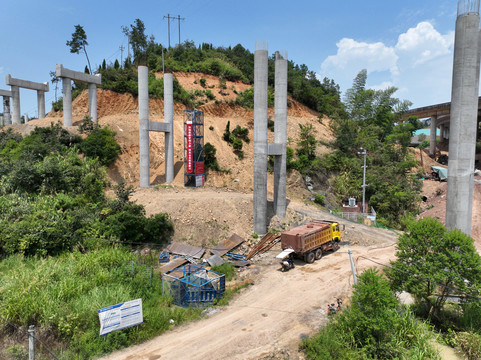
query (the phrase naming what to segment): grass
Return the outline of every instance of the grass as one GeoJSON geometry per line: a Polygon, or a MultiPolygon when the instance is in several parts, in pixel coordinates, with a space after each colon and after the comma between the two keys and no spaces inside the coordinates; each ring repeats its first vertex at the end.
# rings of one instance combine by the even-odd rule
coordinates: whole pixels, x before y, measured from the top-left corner
{"type": "Polygon", "coordinates": [[[136,257],[130,250],[119,248],[106,248],[84,254],[79,252],[66,253],[59,256],[42,258],[36,257],[27,258],[17,255],[9,257],[0,262],[0,316],[22,326],[35,325],[39,332],[51,333],[57,350],[64,348],[61,359],[89,359],[107,352],[144,341],[162,333],[172,326],[168,320],[173,319],[176,324],[199,318],[201,314],[201,309],[185,309],[174,306],[171,298],[161,296],[161,278],[153,276],[152,283],[145,276],[145,270],[142,265],[136,264],[132,273],[126,265],[130,260],[135,262],[136,257]],[[142,297],[144,323],[137,328],[131,328],[109,334],[99,338],[99,323],[97,310],[112,305],[142,297]]]}

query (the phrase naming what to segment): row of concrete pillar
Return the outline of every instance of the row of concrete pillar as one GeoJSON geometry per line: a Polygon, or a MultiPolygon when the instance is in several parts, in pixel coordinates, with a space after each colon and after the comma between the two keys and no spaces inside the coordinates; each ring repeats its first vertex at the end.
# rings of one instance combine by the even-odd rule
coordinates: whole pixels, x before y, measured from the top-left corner
{"type": "Polygon", "coordinates": [[[49,86],[48,82],[40,83],[24,80],[13,78],[10,74],[6,74],[6,85],[11,87],[11,91],[4,90],[0,90],[0,94],[3,98],[3,106],[4,120],[5,124],[21,124],[20,94],[19,89],[24,88],[38,91],[37,92],[38,116],[41,118],[45,117],[45,92],[49,92],[49,86]],[[10,117],[10,106],[11,104],[12,114],[10,117]],[[10,99],[12,100],[12,103],[10,104],[10,99]]]}
{"type": "Polygon", "coordinates": [[[174,180],[174,150],[173,127],[173,75],[169,73],[164,75],[164,122],[157,122],[149,121],[149,106],[148,83],[148,68],[145,66],[138,66],[138,94],[139,116],[139,149],[140,171],[140,186],[145,188],[150,186],[150,160],[149,131],[165,132],[165,182],[169,184],[174,180]]]}
{"type": "MultiPolygon", "coordinates": [[[[0,90],[0,94],[3,98],[3,104],[4,124],[21,124],[20,95],[19,89],[22,88],[36,90],[37,92],[38,118],[44,118],[46,114],[45,107],[45,92],[49,92],[49,86],[48,82],[40,83],[13,78],[9,73],[6,77],[6,85],[10,86],[12,90],[0,90]],[[12,110],[12,114],[10,117],[10,105],[12,110]]],[[[56,67],[56,76],[62,78],[62,82],[64,126],[72,126],[72,88],[71,84],[72,80],[82,82],[88,84],[89,98],[89,115],[93,121],[97,121],[97,95],[96,93],[97,87],[101,82],[101,74],[91,75],[66,69],[60,63],[56,67]]]]}
{"type": "Polygon", "coordinates": [[[287,54],[276,53],[275,64],[275,84],[274,143],[268,143],[267,135],[268,115],[268,57],[267,42],[256,42],[256,48],[254,56],[254,186],[253,190],[254,214],[254,232],[261,235],[265,234],[267,230],[267,162],[269,154],[274,156],[274,213],[281,218],[285,217],[287,203],[286,198],[286,154],[287,132],[287,54]]]}

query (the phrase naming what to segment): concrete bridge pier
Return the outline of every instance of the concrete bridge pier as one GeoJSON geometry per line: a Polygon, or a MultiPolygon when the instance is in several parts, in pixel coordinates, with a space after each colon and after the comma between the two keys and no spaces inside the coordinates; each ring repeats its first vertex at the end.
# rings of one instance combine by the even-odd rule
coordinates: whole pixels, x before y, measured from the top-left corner
{"type": "Polygon", "coordinates": [[[149,106],[148,83],[148,68],[145,66],[138,66],[138,95],[139,117],[139,150],[140,172],[140,187],[145,188],[150,187],[150,165],[149,142],[149,106]]]}
{"type": "Polygon", "coordinates": [[[3,98],[3,125],[9,125],[13,122],[11,122],[10,105],[10,100],[12,96],[12,92],[10,91],[4,90],[0,90],[0,94],[3,98]]]}
{"type": "Polygon", "coordinates": [[[72,87],[71,80],[72,79],[63,77],[62,80],[62,91],[63,113],[63,125],[66,126],[72,126],[72,87]]]}
{"type": "Polygon", "coordinates": [[[101,85],[101,74],[91,75],[83,72],[79,72],[64,68],[62,64],[56,64],[56,76],[62,79],[63,110],[63,116],[64,126],[72,126],[72,88],[71,81],[73,80],[88,84],[89,108],[89,115],[93,121],[97,121],[97,85],[101,85]]]}
{"type": "Polygon", "coordinates": [[[267,230],[267,164],[268,146],[267,142],[268,106],[268,58],[267,41],[256,41],[256,45],[254,57],[254,168],[253,191],[254,211],[253,218],[254,232],[260,235],[264,235],[267,230]]]}
{"type": "Polygon", "coordinates": [[[174,117],[173,106],[173,75],[169,73],[165,73],[163,78],[164,84],[164,121],[171,130],[165,132],[165,180],[167,184],[171,184],[174,179],[174,149],[173,126],[174,117]]]}
{"type": "Polygon", "coordinates": [[[45,108],[45,92],[43,91],[37,91],[37,95],[38,111],[38,118],[45,118],[46,113],[45,108]]]}
{"type": "Polygon", "coordinates": [[[434,115],[432,117],[431,115],[430,132],[430,142],[429,153],[432,157],[434,155],[436,146],[436,133],[437,129],[436,125],[437,117],[438,116],[434,115]]]}
{"type": "Polygon", "coordinates": [[[12,123],[15,124],[21,124],[21,117],[20,100],[20,96],[19,87],[17,86],[11,86],[12,98],[12,123]]]}
{"type": "Polygon", "coordinates": [[[6,85],[9,85],[11,87],[12,99],[12,122],[15,124],[21,124],[20,95],[19,89],[22,88],[29,89],[37,91],[38,111],[38,118],[45,118],[45,97],[44,93],[49,91],[49,82],[40,83],[14,78],[8,73],[6,76],[6,85]]]}
{"type": "Polygon", "coordinates": [[[92,83],[89,83],[88,86],[89,106],[89,117],[90,115],[92,121],[97,121],[97,88],[96,84],[92,83]]]}
{"type": "Polygon", "coordinates": [[[458,13],[456,23],[454,51],[451,112],[449,139],[449,157],[447,191],[446,224],[447,229],[458,229],[467,235],[471,235],[472,219],[473,189],[475,150],[475,146],[477,129],[478,99],[480,68],[480,31],[479,0],[459,0],[458,5],[458,13]]]}
{"type": "Polygon", "coordinates": [[[275,113],[274,117],[275,121],[274,130],[274,146],[279,148],[275,150],[279,152],[275,154],[268,153],[274,156],[274,207],[276,215],[282,218],[285,218],[287,205],[286,198],[286,155],[287,133],[287,53],[283,54],[276,52],[275,65],[275,113]]]}
{"type": "Polygon", "coordinates": [[[139,104],[139,150],[140,172],[140,187],[150,187],[150,161],[149,138],[149,131],[165,132],[165,178],[166,183],[171,183],[174,178],[174,150],[173,127],[173,74],[164,74],[164,122],[149,121],[149,105],[148,82],[148,68],[145,66],[138,66],[138,84],[139,94],[138,98],[139,104]]]}

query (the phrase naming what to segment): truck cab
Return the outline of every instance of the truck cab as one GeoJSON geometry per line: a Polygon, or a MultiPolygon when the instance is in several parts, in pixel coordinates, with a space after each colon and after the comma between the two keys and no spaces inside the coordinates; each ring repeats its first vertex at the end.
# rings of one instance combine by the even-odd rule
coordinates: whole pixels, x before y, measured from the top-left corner
{"type": "Polygon", "coordinates": [[[340,227],[339,223],[333,222],[331,225],[332,233],[332,237],[334,241],[339,242],[340,242],[341,236],[340,227]]]}

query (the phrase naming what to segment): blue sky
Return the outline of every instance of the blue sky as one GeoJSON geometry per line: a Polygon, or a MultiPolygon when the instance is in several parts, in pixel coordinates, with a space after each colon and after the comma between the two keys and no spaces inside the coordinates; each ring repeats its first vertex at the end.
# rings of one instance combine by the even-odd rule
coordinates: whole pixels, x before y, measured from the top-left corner
{"type": "MultiPolygon", "coordinates": [[[[145,23],[146,33],[154,35],[157,42],[167,45],[167,14],[186,18],[181,23],[181,41],[191,40],[198,44],[205,42],[220,46],[234,46],[239,43],[254,52],[255,40],[267,40],[270,54],[278,50],[287,51],[289,59],[298,64],[305,64],[321,78],[328,77],[340,85],[342,93],[350,87],[356,74],[363,68],[368,69],[368,86],[375,88],[394,86],[398,87],[397,97],[412,101],[415,107],[450,101],[454,34],[457,6],[456,0],[352,1],[288,1],[284,0],[272,1],[253,0],[235,1],[201,0],[152,1],[96,0],[75,1],[63,0],[2,0],[0,30],[0,89],[7,89],[4,78],[7,73],[17,78],[39,82],[50,81],[49,74],[58,62],[73,70],[82,71],[87,63],[83,54],[70,54],[66,41],[70,39],[76,23],[84,26],[89,44],[87,51],[94,69],[105,59],[108,63],[120,58],[120,45],[127,46],[127,41],[121,30],[121,26],[129,26],[137,17],[145,23]]],[[[36,95],[34,91],[23,89],[21,93],[21,113],[37,117],[36,95]]],[[[171,46],[178,43],[178,21],[171,21],[171,46]]],[[[50,91],[46,96],[48,111],[54,98],[54,87],[50,84],[50,91]]]]}

